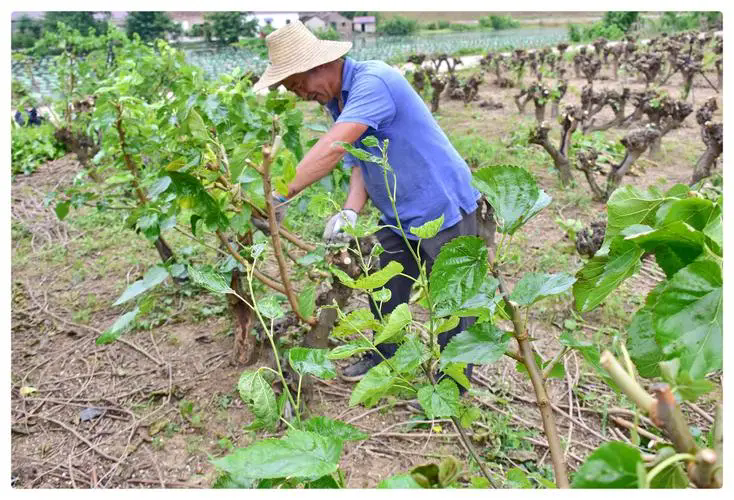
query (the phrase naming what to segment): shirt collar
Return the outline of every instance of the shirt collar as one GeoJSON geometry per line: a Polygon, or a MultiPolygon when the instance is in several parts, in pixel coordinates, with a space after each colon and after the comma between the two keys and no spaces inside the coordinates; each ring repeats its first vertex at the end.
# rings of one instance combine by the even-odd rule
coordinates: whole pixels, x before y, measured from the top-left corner
{"type": "Polygon", "coordinates": [[[342,86],[341,90],[343,94],[346,92],[348,93],[351,88],[354,69],[354,60],[346,56],[345,58],[342,70],[342,86]]]}
{"type": "MultiPolygon", "coordinates": [[[[351,89],[354,70],[354,60],[346,56],[344,62],[342,69],[342,82],[341,91],[342,99],[345,105],[349,91],[351,89]]],[[[339,115],[338,104],[338,100],[335,98],[328,103],[329,108],[332,109],[335,115],[339,115]]]]}

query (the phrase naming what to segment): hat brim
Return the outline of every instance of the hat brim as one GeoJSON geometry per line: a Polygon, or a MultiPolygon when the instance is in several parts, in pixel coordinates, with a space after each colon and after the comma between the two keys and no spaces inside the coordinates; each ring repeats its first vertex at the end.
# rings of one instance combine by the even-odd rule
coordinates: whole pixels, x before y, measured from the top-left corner
{"type": "Polygon", "coordinates": [[[352,42],[331,41],[325,40],[318,40],[318,43],[314,45],[309,53],[304,54],[300,61],[296,64],[274,66],[269,63],[265,70],[258,81],[253,86],[253,91],[257,92],[271,86],[278,84],[291,75],[307,71],[321,65],[335,60],[345,55],[352,47],[352,42]]]}

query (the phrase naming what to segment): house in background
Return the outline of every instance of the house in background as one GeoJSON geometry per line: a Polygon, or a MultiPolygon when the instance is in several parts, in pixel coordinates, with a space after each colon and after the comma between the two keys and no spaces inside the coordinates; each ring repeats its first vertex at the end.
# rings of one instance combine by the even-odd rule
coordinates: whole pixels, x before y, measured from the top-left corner
{"type": "Polygon", "coordinates": [[[253,12],[253,15],[258,19],[260,27],[263,27],[269,24],[272,28],[277,29],[297,20],[299,20],[299,14],[295,12],[253,12]]]}
{"type": "Polygon", "coordinates": [[[181,25],[184,32],[188,31],[196,24],[203,24],[205,21],[204,16],[209,12],[199,11],[168,11],[167,14],[173,21],[181,25]]]}
{"type": "Polygon", "coordinates": [[[375,16],[356,16],[352,20],[353,28],[353,32],[372,33],[376,32],[376,20],[375,16]]]}
{"type": "Polygon", "coordinates": [[[341,34],[343,38],[351,39],[352,33],[352,21],[336,12],[311,12],[307,13],[300,13],[300,20],[313,31],[320,30],[327,30],[331,28],[335,30],[341,34]]]}

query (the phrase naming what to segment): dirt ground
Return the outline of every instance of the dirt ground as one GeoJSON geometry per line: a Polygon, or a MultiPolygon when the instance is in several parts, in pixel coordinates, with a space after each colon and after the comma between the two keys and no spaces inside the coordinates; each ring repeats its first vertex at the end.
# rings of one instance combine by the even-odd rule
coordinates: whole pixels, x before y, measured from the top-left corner
{"type": "MultiPolygon", "coordinates": [[[[125,335],[109,346],[95,346],[95,338],[118,318],[121,309],[111,305],[127,285],[138,279],[158,259],[150,244],[127,229],[112,214],[107,228],[92,219],[93,208],[71,214],[62,222],[44,202],[46,194],[72,182],[80,166],[69,156],[42,166],[30,177],[17,176],[12,185],[12,323],[11,434],[12,486],[19,488],[107,488],[209,487],[216,475],[208,458],[226,455],[228,448],[245,446],[257,437],[243,428],[253,419],[235,391],[242,367],[231,364],[232,339],[230,322],[222,300],[167,283],[156,299],[158,318],[147,327],[125,335]]],[[[449,421],[420,424],[402,401],[390,400],[372,409],[347,406],[352,384],[336,379],[315,383],[309,413],[341,418],[372,434],[365,442],[345,444],[341,465],[350,488],[374,487],[386,477],[452,454],[466,465],[466,477],[477,474],[449,421]]],[[[478,451],[499,478],[509,467],[522,466],[551,477],[546,443],[530,383],[509,358],[475,370],[473,398],[483,415],[469,432],[478,451]]],[[[586,225],[606,212],[604,206],[590,201],[590,191],[579,171],[573,188],[561,189],[547,155],[536,146],[525,146],[521,152],[532,161],[527,165],[554,201],[514,239],[514,250],[504,271],[511,284],[527,271],[575,271],[583,264],[556,218],[577,219],[586,225]]],[[[574,471],[591,451],[606,440],[629,440],[629,431],[614,422],[613,418],[632,419],[625,401],[605,386],[579,355],[575,353],[565,357],[565,375],[548,383],[570,470],[574,471]]],[[[640,273],[626,282],[618,298],[581,317],[573,314],[571,296],[548,301],[529,315],[530,333],[544,359],[550,359],[561,349],[555,338],[574,320],[577,335],[610,343],[662,274],[653,261],[647,261],[640,273]]],[[[488,140],[508,140],[517,129],[533,122],[531,103],[524,116],[519,115],[512,98],[517,90],[496,88],[488,74],[478,96],[502,102],[504,108],[491,111],[443,98],[438,121],[450,135],[478,135],[488,140]]],[[[625,182],[641,187],[658,185],[664,188],[689,180],[696,158],[705,150],[693,115],[663,139],[660,158],[644,157],[625,182]]],[[[692,96],[695,110],[714,92],[698,79],[692,96]]],[[[578,103],[583,80],[572,79],[563,103],[578,103]]],[[[703,414],[684,407],[692,422],[705,434],[710,425],[703,414]]],[[[681,83],[674,78],[665,88],[677,96],[681,83]]],[[[716,394],[700,407],[710,414],[716,394]]],[[[607,80],[594,85],[619,88],[621,83],[607,80]]],[[[611,129],[605,136],[618,139],[625,131],[611,129]]],[[[640,83],[629,81],[629,87],[640,88],[640,83]]]]}

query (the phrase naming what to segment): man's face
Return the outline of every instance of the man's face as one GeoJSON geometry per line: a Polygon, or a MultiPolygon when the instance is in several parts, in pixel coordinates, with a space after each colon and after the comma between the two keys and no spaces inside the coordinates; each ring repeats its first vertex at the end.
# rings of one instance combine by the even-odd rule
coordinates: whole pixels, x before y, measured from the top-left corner
{"type": "Polygon", "coordinates": [[[281,82],[287,90],[293,92],[303,100],[316,101],[323,105],[327,103],[333,98],[332,91],[333,86],[327,77],[327,73],[322,66],[304,72],[295,74],[290,76],[281,82]]]}

